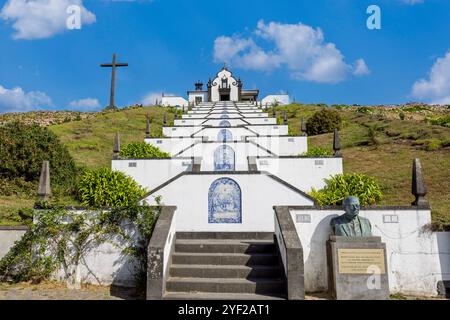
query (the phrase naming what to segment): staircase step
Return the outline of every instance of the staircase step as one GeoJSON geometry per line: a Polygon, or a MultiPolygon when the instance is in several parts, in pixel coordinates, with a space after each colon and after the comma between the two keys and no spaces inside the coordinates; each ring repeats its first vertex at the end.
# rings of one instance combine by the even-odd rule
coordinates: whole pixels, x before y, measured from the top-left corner
{"type": "Polygon", "coordinates": [[[230,293],[239,293],[262,294],[266,293],[275,294],[283,294],[285,291],[285,285],[284,281],[275,279],[266,279],[262,278],[258,279],[239,279],[217,278],[182,278],[170,277],[166,283],[166,288],[167,292],[201,292],[230,293]]]}
{"type": "Polygon", "coordinates": [[[177,265],[173,264],[170,269],[170,277],[193,278],[265,278],[272,278],[281,279],[283,276],[281,267],[279,265],[269,266],[250,266],[252,267],[241,265],[231,266],[211,265],[177,265]]]}
{"type": "Polygon", "coordinates": [[[257,265],[278,265],[279,263],[278,256],[274,253],[257,253],[253,254],[231,253],[224,254],[222,253],[183,253],[175,252],[172,257],[172,264],[191,265],[244,265],[248,266],[257,265]]]}
{"type": "Polygon", "coordinates": [[[275,253],[275,245],[273,241],[263,240],[228,240],[230,239],[222,240],[212,240],[200,239],[202,240],[194,239],[195,240],[187,239],[176,239],[175,251],[181,253],[181,252],[188,253],[188,252],[195,253],[275,253]]]}
{"type": "Polygon", "coordinates": [[[249,294],[239,293],[210,293],[212,292],[205,293],[183,292],[177,292],[175,293],[171,292],[164,295],[164,300],[249,300],[247,301],[256,300],[285,300],[286,298],[283,294],[277,295],[249,294]]]}
{"type": "Polygon", "coordinates": [[[252,240],[273,240],[273,233],[267,232],[177,232],[177,239],[206,239],[210,240],[215,239],[238,239],[245,240],[243,239],[252,240]]]}

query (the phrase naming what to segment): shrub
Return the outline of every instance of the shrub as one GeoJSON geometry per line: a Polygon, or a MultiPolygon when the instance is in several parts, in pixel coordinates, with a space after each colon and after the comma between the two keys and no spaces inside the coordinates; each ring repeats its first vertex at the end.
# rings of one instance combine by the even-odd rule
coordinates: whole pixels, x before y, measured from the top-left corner
{"type": "Polygon", "coordinates": [[[87,170],[82,176],[78,185],[78,197],[82,204],[93,207],[125,207],[137,203],[145,194],[146,190],[140,186],[130,177],[121,172],[109,170],[109,167],[96,170],[87,170]]]}
{"type": "Polygon", "coordinates": [[[121,157],[131,159],[144,159],[165,158],[170,158],[170,154],[163,152],[159,148],[149,144],[145,142],[134,142],[136,143],[131,143],[127,145],[121,150],[120,155],[121,157]]]}
{"type": "Polygon", "coordinates": [[[341,205],[345,197],[350,196],[358,197],[361,205],[372,205],[382,200],[382,194],[380,185],[374,178],[361,174],[340,174],[325,180],[326,184],[325,188],[319,191],[312,189],[311,196],[315,198],[319,205],[341,205]]]}
{"type": "Polygon", "coordinates": [[[405,120],[405,113],[404,112],[400,112],[399,115],[400,120],[405,120]]]}
{"type": "Polygon", "coordinates": [[[66,148],[60,141],[57,136],[45,127],[41,127],[35,124],[31,125],[22,124],[17,123],[9,123],[0,127],[0,179],[8,181],[21,181],[19,185],[32,187],[38,183],[43,160],[48,160],[50,164],[52,183],[69,188],[75,184],[73,182],[76,176],[77,170],[73,159],[66,148]]]}
{"type": "Polygon", "coordinates": [[[335,128],[340,129],[342,120],[339,114],[336,110],[328,109],[323,109],[323,110],[316,112],[312,117],[308,119],[306,124],[307,130],[308,135],[316,135],[326,133],[333,132],[335,128]]]}
{"type": "Polygon", "coordinates": [[[448,116],[439,117],[435,118],[431,118],[427,117],[426,120],[429,123],[433,125],[443,126],[446,127],[450,128],[450,115],[448,116]]]}
{"type": "Polygon", "coordinates": [[[332,154],[331,150],[321,147],[310,147],[308,151],[300,155],[303,157],[308,157],[312,158],[317,157],[329,157],[333,156],[333,152],[332,154]]]}
{"type": "Polygon", "coordinates": [[[356,112],[366,114],[373,114],[374,112],[373,108],[367,107],[359,107],[356,111],[356,112]]]}

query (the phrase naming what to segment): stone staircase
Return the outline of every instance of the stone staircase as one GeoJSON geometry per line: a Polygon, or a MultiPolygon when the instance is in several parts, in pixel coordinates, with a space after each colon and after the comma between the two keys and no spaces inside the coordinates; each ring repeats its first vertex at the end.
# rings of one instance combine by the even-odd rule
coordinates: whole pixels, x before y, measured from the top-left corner
{"type": "Polygon", "coordinates": [[[208,299],[219,300],[223,299],[240,300],[286,299],[286,284],[283,267],[280,261],[272,233],[177,233],[174,252],[172,256],[172,262],[166,284],[166,292],[164,298],[177,300],[192,299],[208,299]]]}

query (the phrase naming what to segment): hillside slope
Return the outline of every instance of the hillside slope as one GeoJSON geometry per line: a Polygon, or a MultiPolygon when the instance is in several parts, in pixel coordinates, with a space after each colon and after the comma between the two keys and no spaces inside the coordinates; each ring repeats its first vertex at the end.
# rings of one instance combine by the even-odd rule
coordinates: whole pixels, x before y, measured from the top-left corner
{"type": "MultiPolygon", "coordinates": [[[[449,110],[444,108],[436,109],[413,107],[399,109],[356,107],[337,107],[343,120],[343,127],[340,131],[345,172],[363,173],[376,177],[383,186],[384,196],[382,204],[391,205],[409,205],[413,200],[411,193],[411,167],[413,158],[421,158],[425,177],[429,192],[427,197],[433,207],[433,218],[438,226],[450,225],[450,127],[432,124],[434,119],[449,116],[449,110]]],[[[101,113],[76,121],[50,126],[50,130],[57,134],[73,156],[78,164],[90,168],[98,168],[110,165],[115,133],[120,132],[122,144],[144,140],[147,114],[152,120],[151,132],[153,137],[160,137],[164,113],[167,113],[168,125],[172,124],[176,110],[158,107],[145,107],[143,108],[130,108],[114,112],[101,113]]],[[[299,134],[301,117],[309,117],[324,106],[292,104],[294,105],[276,107],[278,122],[282,123],[284,112],[287,113],[291,134],[299,134]]],[[[322,146],[331,149],[332,133],[309,137],[309,146],[322,146]]],[[[28,207],[29,199],[18,199],[4,197],[0,199],[0,209],[15,207],[10,202],[19,202],[28,207]]],[[[273,110],[269,109],[270,116],[273,110]]]]}
{"type": "MultiPolygon", "coordinates": [[[[417,157],[421,159],[429,192],[428,198],[433,208],[433,219],[440,224],[448,224],[450,220],[450,128],[431,124],[423,120],[427,117],[449,114],[447,110],[429,110],[418,108],[409,108],[402,111],[393,109],[345,107],[338,108],[344,122],[344,126],[341,131],[345,172],[353,172],[364,173],[377,178],[383,186],[385,197],[382,204],[391,205],[409,205],[413,199],[411,192],[411,170],[412,160],[417,157]],[[401,111],[405,113],[404,120],[399,119],[401,111]]],[[[134,141],[143,141],[145,129],[145,115],[152,117],[152,136],[160,136],[164,113],[167,109],[155,107],[143,107],[145,108],[130,109],[60,125],[49,127],[62,139],[78,162],[92,168],[110,165],[114,134],[120,131],[122,144],[134,141]]],[[[275,108],[280,124],[286,110],[291,134],[299,134],[301,117],[307,118],[323,107],[320,106],[295,104],[275,108]]],[[[325,134],[308,138],[310,145],[327,147],[331,149],[332,134],[325,134]]],[[[168,114],[168,124],[173,123],[174,115],[172,109],[168,114]]]]}

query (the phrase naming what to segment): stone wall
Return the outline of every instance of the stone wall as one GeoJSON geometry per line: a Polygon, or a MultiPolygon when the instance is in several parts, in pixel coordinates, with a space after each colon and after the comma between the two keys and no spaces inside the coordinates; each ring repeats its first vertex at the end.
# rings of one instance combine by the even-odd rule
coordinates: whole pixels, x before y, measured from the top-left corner
{"type": "MultiPolygon", "coordinates": [[[[430,209],[420,209],[412,207],[381,207],[361,209],[360,215],[371,220],[373,236],[380,236],[386,244],[389,279],[389,286],[391,293],[401,292],[406,294],[423,295],[438,295],[438,283],[443,280],[450,280],[450,233],[436,233],[429,230],[431,219],[430,209]]],[[[305,287],[307,292],[317,292],[327,290],[327,265],[325,244],[331,232],[330,222],[333,217],[343,214],[343,210],[339,208],[321,208],[291,207],[290,212],[303,247],[305,266],[305,287]]]]}
{"type": "Polygon", "coordinates": [[[18,226],[12,227],[0,226],[0,259],[4,257],[9,251],[13,246],[15,242],[21,239],[28,229],[26,226],[18,226]]]}

